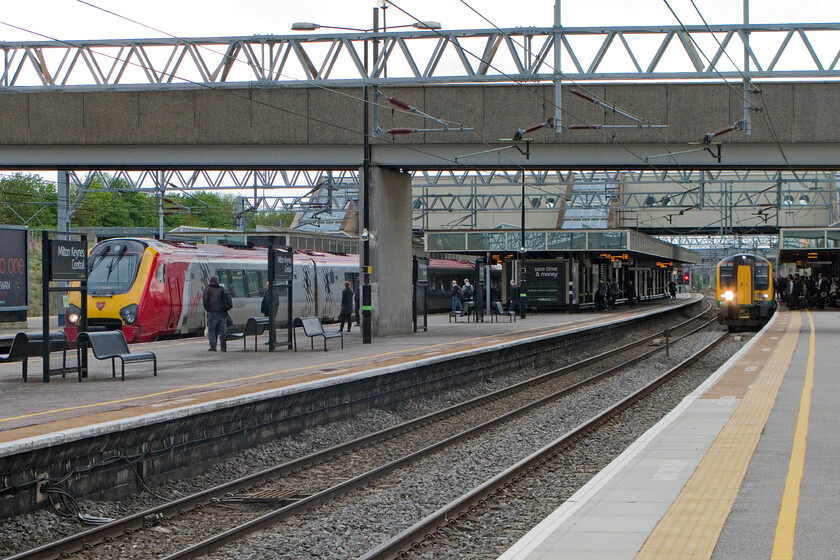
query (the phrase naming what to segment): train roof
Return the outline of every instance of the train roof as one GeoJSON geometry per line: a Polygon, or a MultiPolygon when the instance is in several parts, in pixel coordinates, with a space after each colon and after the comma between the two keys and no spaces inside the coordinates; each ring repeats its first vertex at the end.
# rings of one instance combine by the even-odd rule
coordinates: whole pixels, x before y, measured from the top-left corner
{"type": "Polygon", "coordinates": [[[744,260],[742,261],[750,260],[753,262],[760,262],[769,263],[770,261],[764,257],[759,255],[747,253],[739,253],[741,254],[732,255],[725,258],[720,261],[720,263],[726,263],[733,262],[737,260],[744,260]]]}

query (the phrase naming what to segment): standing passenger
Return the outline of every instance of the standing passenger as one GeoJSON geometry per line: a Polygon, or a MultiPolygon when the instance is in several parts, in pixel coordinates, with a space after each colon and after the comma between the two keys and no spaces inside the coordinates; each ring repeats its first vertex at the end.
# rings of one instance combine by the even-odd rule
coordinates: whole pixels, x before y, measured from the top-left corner
{"type": "Polygon", "coordinates": [[[520,290],[513,279],[512,281],[511,279],[508,297],[508,311],[512,311],[516,314],[519,314],[521,310],[520,301],[520,290]]]}
{"type": "Polygon", "coordinates": [[[627,282],[626,291],[626,295],[629,307],[632,308],[635,304],[636,293],[633,281],[631,280],[627,282]]]}
{"type": "Polygon", "coordinates": [[[451,305],[451,313],[462,313],[461,294],[461,289],[456,280],[452,280],[451,291],[452,302],[451,305]]]}
{"type": "Polygon", "coordinates": [[[207,335],[209,342],[209,351],[216,351],[217,347],[217,338],[221,341],[221,351],[226,353],[226,343],[227,327],[226,320],[227,314],[222,301],[222,288],[219,284],[217,276],[212,276],[208,285],[205,289],[202,295],[202,300],[203,306],[207,314],[206,322],[207,328],[207,335]]]}
{"type": "Polygon", "coordinates": [[[461,289],[462,311],[462,315],[470,315],[473,299],[474,294],[472,285],[470,283],[468,278],[465,278],[463,287],[461,289]]]}
{"type": "Polygon", "coordinates": [[[355,284],[354,291],[354,304],[355,320],[356,326],[361,326],[360,315],[360,305],[361,301],[360,286],[357,279],[355,284]]]}
{"type": "Polygon", "coordinates": [[[342,292],[341,303],[339,318],[340,325],[339,332],[342,332],[345,322],[347,323],[347,332],[351,332],[352,321],[354,292],[348,280],[344,282],[345,287],[342,292]]]}

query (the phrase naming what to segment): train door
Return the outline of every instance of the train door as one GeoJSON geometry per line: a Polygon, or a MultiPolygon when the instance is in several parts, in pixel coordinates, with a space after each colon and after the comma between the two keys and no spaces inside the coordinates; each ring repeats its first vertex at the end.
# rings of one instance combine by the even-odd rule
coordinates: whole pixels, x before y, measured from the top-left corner
{"type": "Polygon", "coordinates": [[[159,269],[161,274],[165,279],[165,283],[167,290],[167,299],[169,303],[169,313],[167,321],[167,329],[173,329],[177,328],[183,307],[183,287],[177,275],[173,274],[166,274],[164,263],[159,263],[159,269]]]}
{"type": "Polygon", "coordinates": [[[739,305],[750,305],[752,302],[753,293],[752,286],[752,270],[750,265],[746,264],[740,264],[737,268],[737,279],[736,302],[739,305]]]}

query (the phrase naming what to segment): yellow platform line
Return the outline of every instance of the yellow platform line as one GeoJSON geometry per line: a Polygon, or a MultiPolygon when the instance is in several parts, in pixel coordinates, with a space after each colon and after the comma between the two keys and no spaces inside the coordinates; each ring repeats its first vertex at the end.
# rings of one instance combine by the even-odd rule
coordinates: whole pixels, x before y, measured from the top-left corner
{"type": "Polygon", "coordinates": [[[637,554],[634,560],[698,560],[711,558],[725,521],[731,510],[753,454],[793,355],[797,343],[801,322],[800,313],[792,313],[786,332],[779,341],[771,357],[757,376],[751,387],[671,507],[662,518],[637,554]]]}
{"type": "MultiPolygon", "coordinates": [[[[498,334],[478,336],[417,347],[408,351],[401,349],[365,356],[359,356],[323,363],[311,364],[263,373],[171,389],[129,397],[33,412],[11,417],[0,417],[0,425],[7,422],[72,411],[87,410],[119,404],[136,403],[147,399],[214,388],[220,389],[244,382],[262,380],[291,373],[313,371],[327,367],[340,366],[350,367],[365,364],[369,365],[373,368],[379,367],[374,360],[397,356],[412,357],[434,349],[441,349],[444,355],[449,347],[453,353],[462,350],[466,344],[479,343],[484,347],[495,345],[497,340],[519,336],[532,331],[538,331],[542,334],[558,334],[600,322],[596,317],[562,324],[552,327],[540,326],[523,328],[498,334]]],[[[185,345],[206,344],[206,340],[195,340],[156,346],[158,348],[185,345]]],[[[159,371],[165,371],[162,367],[159,371]]]]}
{"type": "Polygon", "coordinates": [[[812,315],[807,311],[810,327],[809,352],[806,370],[806,375],[800,399],[800,404],[797,422],[785,486],[775,534],[771,560],[783,560],[792,559],[800,493],[800,486],[804,471],[805,456],[813,381],[816,349],[815,328],[812,315]]]}

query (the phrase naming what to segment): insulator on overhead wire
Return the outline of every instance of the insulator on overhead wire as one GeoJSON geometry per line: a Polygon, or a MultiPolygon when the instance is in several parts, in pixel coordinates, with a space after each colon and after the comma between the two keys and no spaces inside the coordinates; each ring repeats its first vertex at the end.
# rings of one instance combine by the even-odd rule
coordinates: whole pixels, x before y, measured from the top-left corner
{"type": "Polygon", "coordinates": [[[384,131],[388,134],[395,135],[403,135],[412,133],[417,130],[413,128],[404,127],[402,128],[391,128],[384,131]]]}
{"type": "Polygon", "coordinates": [[[391,104],[408,111],[412,111],[413,107],[406,103],[400,100],[393,97],[387,97],[387,99],[391,104]]]}

